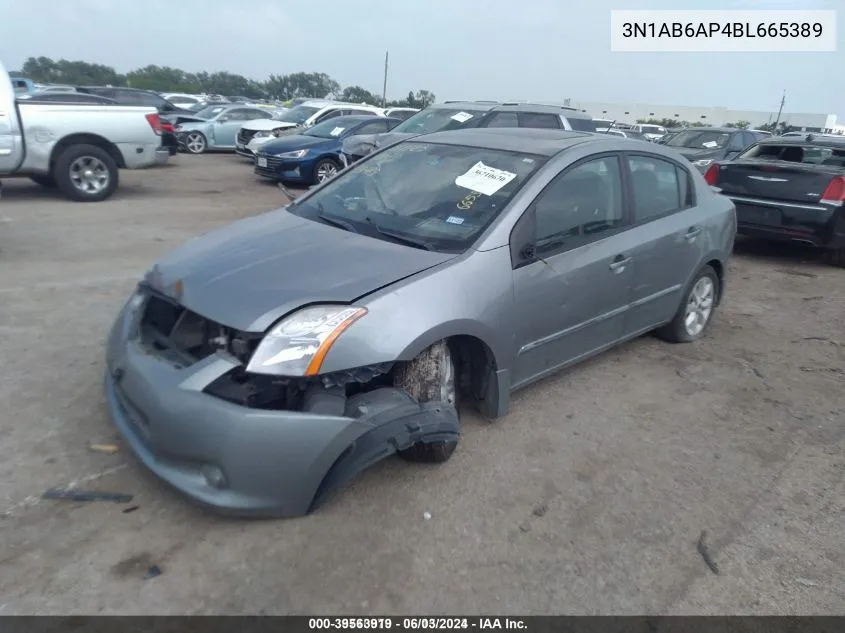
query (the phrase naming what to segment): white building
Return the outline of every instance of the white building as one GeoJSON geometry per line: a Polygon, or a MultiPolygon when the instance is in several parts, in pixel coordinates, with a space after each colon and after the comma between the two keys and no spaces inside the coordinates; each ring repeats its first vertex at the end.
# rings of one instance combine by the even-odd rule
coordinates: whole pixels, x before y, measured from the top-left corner
{"type": "MultiPolygon", "coordinates": [[[[671,119],[688,122],[692,124],[701,123],[718,126],[739,121],[750,121],[750,127],[755,128],[767,123],[774,123],[777,117],[777,111],[760,111],[738,110],[723,107],[658,105],[638,103],[617,103],[582,101],[574,99],[566,99],[565,104],[588,113],[595,118],[615,120],[621,123],[634,123],[639,119],[671,119]]],[[[835,114],[782,112],[780,121],[799,131],[818,132],[832,132],[837,126],[837,118],[835,114]]]]}

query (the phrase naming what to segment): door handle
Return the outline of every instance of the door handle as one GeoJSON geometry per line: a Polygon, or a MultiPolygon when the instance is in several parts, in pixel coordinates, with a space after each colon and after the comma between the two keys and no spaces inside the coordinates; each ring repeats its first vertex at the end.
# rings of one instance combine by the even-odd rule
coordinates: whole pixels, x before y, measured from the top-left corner
{"type": "Polygon", "coordinates": [[[697,227],[691,227],[687,232],[682,235],[684,239],[691,242],[695,240],[701,232],[701,229],[697,227]]]}
{"type": "Polygon", "coordinates": [[[619,255],[609,266],[610,270],[616,273],[622,272],[625,268],[631,261],[631,257],[626,257],[619,255]]]}

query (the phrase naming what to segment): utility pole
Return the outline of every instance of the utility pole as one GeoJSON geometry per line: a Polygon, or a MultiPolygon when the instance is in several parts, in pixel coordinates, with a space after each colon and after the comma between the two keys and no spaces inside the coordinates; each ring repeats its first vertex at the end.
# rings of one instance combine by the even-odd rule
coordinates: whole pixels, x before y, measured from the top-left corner
{"type": "Polygon", "coordinates": [[[785,104],[785,90],[784,90],[778,113],[775,122],[773,130],[776,131],[782,114],[783,108],[785,104]]]}
{"type": "Polygon", "coordinates": [[[386,95],[388,72],[388,67],[389,51],[386,51],[385,58],[384,74],[383,93],[383,101],[382,103],[383,107],[386,107],[386,95]]]}

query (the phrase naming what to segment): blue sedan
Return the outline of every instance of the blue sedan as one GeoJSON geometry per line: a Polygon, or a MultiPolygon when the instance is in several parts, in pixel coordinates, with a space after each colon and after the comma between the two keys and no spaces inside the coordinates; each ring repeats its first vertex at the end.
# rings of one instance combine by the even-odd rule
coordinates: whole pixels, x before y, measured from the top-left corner
{"type": "Polygon", "coordinates": [[[264,145],[255,158],[255,173],[269,179],[305,185],[319,184],[332,177],[343,167],[340,157],[343,140],[351,136],[376,134],[388,132],[402,120],[383,116],[347,115],[332,118],[316,125],[298,135],[285,136],[264,145]]]}

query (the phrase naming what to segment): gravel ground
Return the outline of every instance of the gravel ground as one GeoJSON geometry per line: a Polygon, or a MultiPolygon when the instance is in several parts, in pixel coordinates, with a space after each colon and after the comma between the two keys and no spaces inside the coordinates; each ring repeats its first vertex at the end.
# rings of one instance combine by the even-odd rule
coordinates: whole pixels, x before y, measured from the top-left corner
{"type": "Polygon", "coordinates": [[[728,296],[706,340],[676,347],[646,336],[515,395],[511,415],[491,424],[468,414],[461,447],[446,465],[422,468],[393,458],[374,467],[308,518],[250,522],[219,518],[194,508],[155,480],[127,452],[91,453],[88,444],[113,442],[117,436],[106,415],[101,386],[104,336],[122,301],[155,257],[211,228],[281,205],[279,190],[255,179],[248,164],[235,156],[178,156],[171,165],[147,172],[123,172],[121,188],[110,202],[74,205],[26,181],[7,180],[0,213],[0,614],[360,613],[775,614],[842,614],[845,610],[845,399],[845,271],[820,265],[806,253],[740,243],[729,274],[728,296]],[[134,494],[133,513],[116,504],[39,501],[45,488],[72,485],[134,494]],[[710,570],[696,547],[702,530],[719,575],[710,570]],[[151,565],[160,567],[161,576],[144,580],[151,565]]]}

